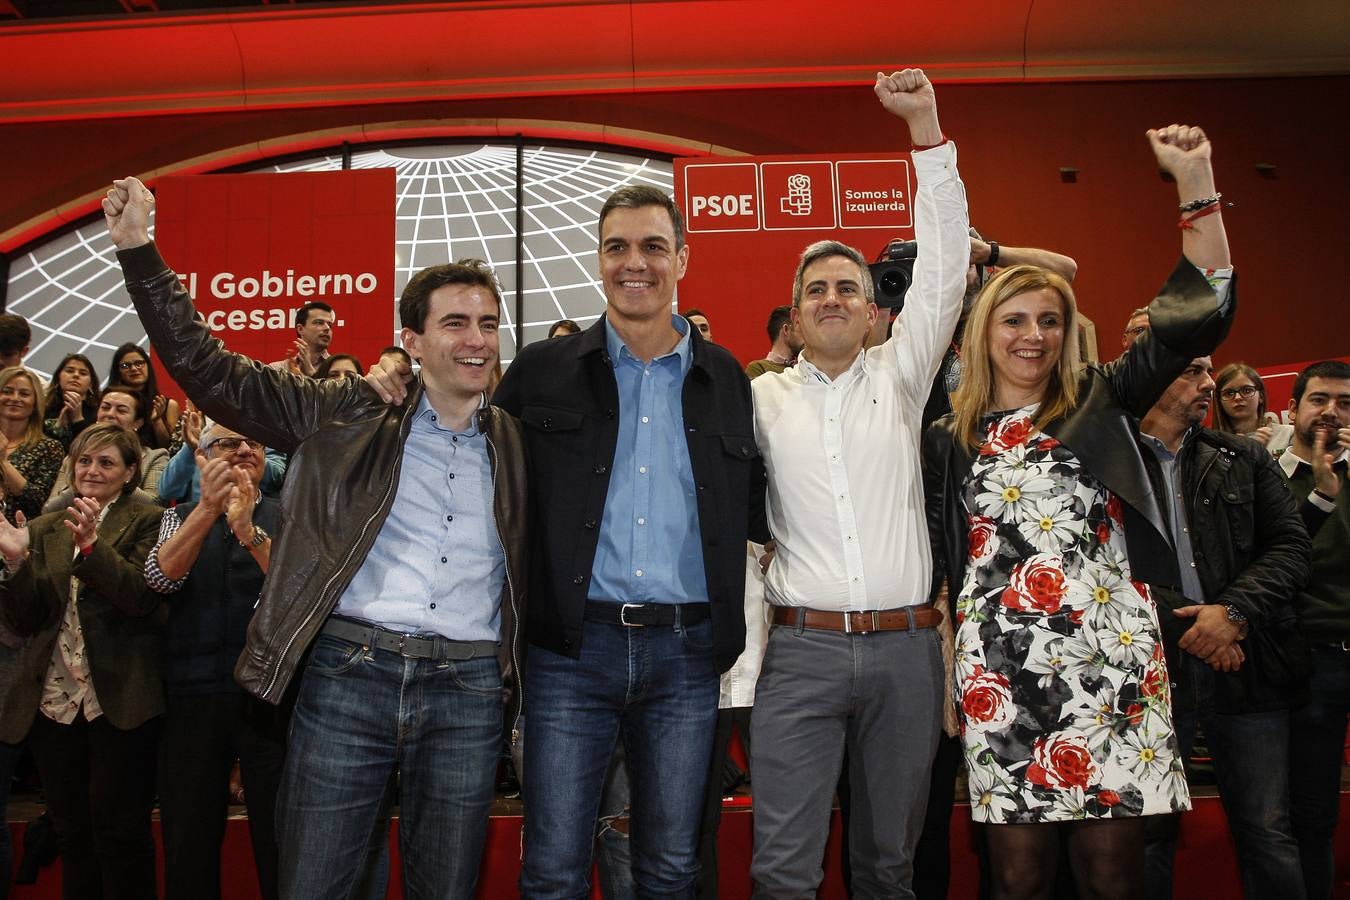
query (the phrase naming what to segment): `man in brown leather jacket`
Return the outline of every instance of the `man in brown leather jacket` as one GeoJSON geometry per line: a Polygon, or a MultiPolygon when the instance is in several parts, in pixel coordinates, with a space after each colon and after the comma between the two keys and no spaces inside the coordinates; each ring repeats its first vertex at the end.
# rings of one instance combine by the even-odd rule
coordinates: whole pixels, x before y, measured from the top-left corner
{"type": "Polygon", "coordinates": [[[117,180],[102,204],[130,294],[163,364],[204,413],[292,455],[268,572],[235,677],[249,692],[277,704],[302,663],[278,808],[280,894],[290,900],[346,895],[364,858],[391,772],[399,771],[402,787],[401,842],[405,882],[417,896],[471,896],[479,867],[504,720],[512,731],[517,720],[509,686],[518,679],[526,523],[524,451],[518,421],[484,402],[489,377],[497,360],[500,298],[492,271],[481,260],[434,267],[414,275],[399,302],[403,344],[422,367],[407,404],[389,406],[357,379],[311,382],[225,351],[196,313],[185,291],[149,240],[147,224],[154,198],[138,180],[117,180]]]}

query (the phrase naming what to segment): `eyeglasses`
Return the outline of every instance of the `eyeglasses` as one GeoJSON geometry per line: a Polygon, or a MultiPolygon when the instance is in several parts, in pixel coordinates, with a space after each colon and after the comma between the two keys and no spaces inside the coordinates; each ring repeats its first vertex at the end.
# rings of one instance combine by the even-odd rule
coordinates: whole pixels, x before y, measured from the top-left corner
{"type": "Polygon", "coordinates": [[[215,440],[206,445],[203,449],[217,447],[226,453],[232,453],[238,450],[241,445],[246,445],[252,450],[260,452],[264,450],[264,443],[255,440],[244,438],[231,438],[227,437],[215,440]]]}
{"type": "Polygon", "coordinates": [[[1239,396],[1245,399],[1253,397],[1257,392],[1257,388],[1253,385],[1248,384],[1239,388],[1225,388],[1220,393],[1221,398],[1227,400],[1232,400],[1239,396]]]}
{"type": "Polygon", "coordinates": [[[1138,337],[1149,330],[1149,326],[1145,325],[1146,326],[1138,326],[1126,329],[1124,333],[1127,336],[1138,337]]]}
{"type": "Polygon", "coordinates": [[[119,370],[125,371],[135,369],[142,369],[148,367],[148,362],[145,360],[139,360],[135,361],[124,361],[118,364],[119,370]]]}

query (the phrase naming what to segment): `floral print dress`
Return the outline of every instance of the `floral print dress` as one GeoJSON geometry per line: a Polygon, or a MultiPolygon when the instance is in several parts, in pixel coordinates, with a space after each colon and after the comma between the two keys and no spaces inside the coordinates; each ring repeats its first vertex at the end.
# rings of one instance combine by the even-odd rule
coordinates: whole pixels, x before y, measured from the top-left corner
{"type": "Polygon", "coordinates": [[[974,821],[985,823],[1040,823],[1160,814],[1189,808],[1188,790],[1173,730],[1166,667],[1155,608],[1146,586],[1132,581],[1126,553],[1120,501],[1087,472],[1069,449],[1031,425],[1035,407],[991,416],[963,493],[970,521],[968,570],[956,604],[955,685],[974,821]]]}

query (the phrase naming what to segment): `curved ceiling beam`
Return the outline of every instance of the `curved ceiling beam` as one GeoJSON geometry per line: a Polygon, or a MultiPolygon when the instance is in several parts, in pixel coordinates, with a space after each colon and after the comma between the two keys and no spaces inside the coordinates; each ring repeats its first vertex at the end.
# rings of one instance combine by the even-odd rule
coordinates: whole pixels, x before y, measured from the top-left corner
{"type": "Polygon", "coordinates": [[[6,61],[6,78],[0,90],[0,123],[480,97],[843,84],[869,81],[877,68],[921,64],[945,80],[1078,79],[1334,73],[1350,71],[1350,5],[1340,0],[1310,0],[1290,8],[1254,0],[1235,0],[1217,17],[1210,6],[1165,0],[1027,0],[1003,5],[971,0],[926,3],[791,0],[478,0],[474,2],[280,9],[192,15],[167,15],[0,26],[0,58],[6,61]]]}
{"type": "MultiPolygon", "coordinates": [[[[470,138],[512,140],[518,135],[533,141],[566,140],[643,150],[672,156],[743,155],[742,151],[672,136],[589,123],[518,119],[458,120],[457,119],[385,122],[303,133],[236,146],[137,174],[141,180],[152,187],[163,176],[206,173],[302,152],[331,150],[345,144],[361,144],[419,139],[470,138]]],[[[100,191],[87,194],[0,233],[0,253],[8,253],[55,230],[97,213],[104,194],[100,191]]]]}

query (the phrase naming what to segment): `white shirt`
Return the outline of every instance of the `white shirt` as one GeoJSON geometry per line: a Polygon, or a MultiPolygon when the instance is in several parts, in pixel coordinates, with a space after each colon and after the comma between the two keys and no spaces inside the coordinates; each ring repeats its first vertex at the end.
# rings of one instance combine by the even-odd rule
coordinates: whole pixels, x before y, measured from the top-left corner
{"type": "MultiPolygon", "coordinates": [[[[1310,461],[1302,459],[1293,451],[1292,443],[1277,457],[1277,461],[1287,478],[1292,478],[1300,463],[1311,465],[1310,461]]],[[[1329,502],[1317,494],[1314,490],[1308,494],[1307,499],[1314,507],[1329,514],[1335,511],[1335,501],[1329,502]]],[[[1333,465],[1350,459],[1350,450],[1342,450],[1333,460],[1333,465]]],[[[1293,426],[1287,426],[1292,431],[1293,426]]]]}
{"type": "Polygon", "coordinates": [[[912,154],[918,183],[915,201],[915,235],[920,248],[906,302],[888,342],[860,353],[848,370],[832,381],[808,361],[809,350],[792,370],[761,375],[752,382],[756,436],[769,475],[768,516],[778,549],[764,581],[769,603],[832,611],[888,609],[926,602],[932,565],[920,471],[919,438],[921,414],[941,360],[959,318],[970,251],[965,190],[957,172],[955,146],[949,144],[912,154]]]}

